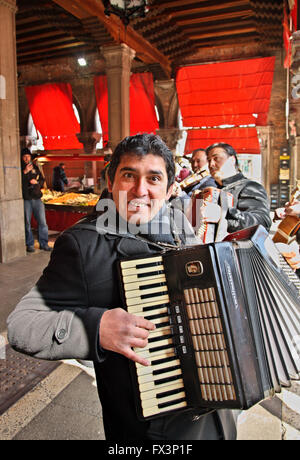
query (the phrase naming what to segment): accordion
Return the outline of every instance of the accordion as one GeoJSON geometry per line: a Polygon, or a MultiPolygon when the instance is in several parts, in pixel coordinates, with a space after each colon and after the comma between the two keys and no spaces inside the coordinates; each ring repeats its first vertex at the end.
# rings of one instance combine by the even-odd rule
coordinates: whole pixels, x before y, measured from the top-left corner
{"type": "Polygon", "coordinates": [[[124,303],[128,312],[143,316],[156,324],[156,330],[150,332],[147,348],[136,348],[135,352],[148,359],[152,365],[145,367],[130,361],[138,417],[144,420],[164,415],[174,411],[190,408],[201,409],[247,409],[291,385],[291,380],[300,378],[300,280],[292,270],[283,271],[277,256],[277,250],[263,227],[259,226],[231,235],[227,241],[173,250],[135,259],[122,260],[119,267],[124,303]]]}

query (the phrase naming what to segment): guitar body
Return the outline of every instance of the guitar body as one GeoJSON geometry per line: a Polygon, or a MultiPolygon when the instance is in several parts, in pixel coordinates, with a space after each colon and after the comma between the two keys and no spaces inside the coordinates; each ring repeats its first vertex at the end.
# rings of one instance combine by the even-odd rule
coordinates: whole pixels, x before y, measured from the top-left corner
{"type": "MultiPolygon", "coordinates": [[[[297,231],[300,229],[300,218],[295,216],[287,215],[280,223],[275,234],[273,238],[274,243],[281,243],[290,244],[295,240],[297,231]]],[[[295,199],[297,199],[300,192],[300,181],[297,181],[297,185],[291,194],[290,205],[293,205],[295,199]]]]}
{"type": "Polygon", "coordinates": [[[278,226],[277,230],[273,238],[274,243],[281,243],[290,244],[295,238],[295,236],[297,232],[300,228],[300,218],[293,216],[286,216],[281,222],[278,226]]]}
{"type": "Polygon", "coordinates": [[[192,224],[196,231],[196,235],[201,241],[204,244],[214,241],[214,236],[215,232],[216,224],[213,223],[203,222],[198,214],[199,207],[204,206],[208,203],[218,204],[220,193],[220,189],[213,187],[208,187],[200,191],[197,191],[193,194],[192,199],[192,224]]]}
{"type": "Polygon", "coordinates": [[[224,237],[223,235],[227,234],[227,223],[226,216],[228,208],[233,206],[233,196],[231,193],[223,191],[214,187],[207,187],[204,189],[195,191],[192,197],[192,210],[191,223],[199,240],[204,244],[210,243],[216,241],[222,241],[224,237]],[[199,207],[208,205],[209,203],[214,204],[219,204],[221,207],[221,216],[218,223],[204,222],[199,215],[199,207]]]}

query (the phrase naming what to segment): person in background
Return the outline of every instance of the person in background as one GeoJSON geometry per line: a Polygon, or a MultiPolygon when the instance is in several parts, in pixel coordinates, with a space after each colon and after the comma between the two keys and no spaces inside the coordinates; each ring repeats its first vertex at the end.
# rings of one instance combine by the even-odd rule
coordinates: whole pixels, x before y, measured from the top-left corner
{"type": "MultiPolygon", "coordinates": [[[[299,249],[300,241],[300,228],[296,234],[296,240],[290,245],[284,244],[276,245],[281,248],[280,253],[284,256],[286,260],[294,271],[296,271],[297,275],[300,276],[300,253],[299,249]]],[[[287,203],[285,208],[280,208],[280,212],[277,214],[279,219],[283,219],[287,216],[291,216],[295,217],[300,218],[300,201],[295,200],[291,203],[287,203]]]]}
{"type": "Polygon", "coordinates": [[[64,163],[60,163],[59,165],[53,168],[53,172],[52,187],[54,191],[63,192],[65,191],[65,185],[68,185],[68,180],[65,171],[65,165],[64,163]]]}
{"type": "Polygon", "coordinates": [[[237,154],[233,147],[228,144],[222,143],[216,143],[206,149],[209,168],[212,178],[215,180],[220,191],[220,200],[222,200],[223,192],[231,194],[232,198],[232,203],[224,210],[220,204],[209,203],[201,207],[200,212],[202,218],[204,222],[219,224],[224,216],[223,224],[225,221],[226,227],[226,232],[231,233],[249,227],[257,225],[261,225],[269,231],[272,223],[270,216],[270,203],[266,192],[263,186],[257,182],[246,178],[239,170],[237,154]]]}
{"type": "Polygon", "coordinates": [[[201,190],[207,187],[216,187],[217,185],[215,181],[211,176],[209,171],[206,150],[201,148],[193,151],[192,156],[190,162],[191,162],[192,172],[185,180],[180,183],[182,189],[190,198],[196,190],[201,190]],[[184,185],[186,182],[186,186],[184,185]]]}
{"type": "Polygon", "coordinates": [[[48,244],[48,228],[46,220],[44,203],[41,200],[42,194],[41,190],[44,184],[44,178],[36,163],[33,163],[31,153],[28,148],[24,148],[21,152],[22,185],[22,191],[24,202],[25,228],[25,235],[27,252],[35,252],[34,243],[34,239],[31,226],[31,219],[33,215],[37,222],[38,226],[38,239],[41,250],[52,251],[48,244]]]}

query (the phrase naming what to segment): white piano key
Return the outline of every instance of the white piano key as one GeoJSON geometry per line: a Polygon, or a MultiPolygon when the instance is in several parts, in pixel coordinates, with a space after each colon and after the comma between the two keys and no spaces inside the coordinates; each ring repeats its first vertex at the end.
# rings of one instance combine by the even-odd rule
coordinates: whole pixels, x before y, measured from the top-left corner
{"type": "Polygon", "coordinates": [[[140,384],[139,387],[140,393],[142,394],[146,393],[150,391],[154,391],[157,393],[162,391],[171,384],[175,384],[178,385],[178,388],[185,386],[183,380],[180,376],[176,376],[178,377],[174,380],[163,381],[162,383],[158,383],[153,381],[154,380],[144,383],[140,384]]]}
{"type": "MultiPolygon", "coordinates": [[[[160,337],[164,338],[162,337],[166,335],[172,334],[172,331],[170,326],[165,327],[167,328],[157,329],[159,330],[150,331],[148,339],[160,337]]],[[[149,341],[149,348],[151,347],[151,343],[149,341]]],[[[154,342],[152,343],[156,343],[158,342],[154,342]]]]}
{"type": "Polygon", "coordinates": [[[179,360],[175,358],[172,360],[158,364],[154,364],[149,366],[145,366],[137,368],[137,375],[140,376],[152,373],[154,378],[159,376],[157,375],[164,375],[162,374],[153,375],[154,371],[156,371],[166,369],[176,366],[180,365],[180,360],[179,360]]]}
{"type": "MultiPolygon", "coordinates": [[[[145,311],[140,311],[134,312],[135,316],[142,316],[147,319],[148,319],[155,324],[159,324],[161,322],[169,321],[169,316],[165,316],[163,317],[159,316],[158,318],[149,319],[153,316],[155,316],[163,314],[168,313],[168,309],[165,307],[166,308],[161,308],[157,310],[149,311],[143,312],[145,311]]],[[[134,313],[130,311],[129,313],[134,313]]]]}
{"type": "Polygon", "coordinates": [[[142,391],[140,392],[141,400],[145,401],[148,400],[156,398],[164,393],[169,392],[175,392],[179,390],[185,391],[184,390],[183,379],[181,379],[175,382],[168,382],[168,384],[163,387],[152,389],[148,391],[142,391]]]}
{"type": "Polygon", "coordinates": [[[121,265],[122,269],[132,268],[136,267],[140,265],[146,265],[154,263],[158,263],[158,262],[162,263],[163,260],[161,256],[154,256],[156,257],[151,257],[143,259],[138,259],[126,261],[121,261],[121,265]]]}
{"type": "Polygon", "coordinates": [[[143,410],[143,413],[144,417],[147,417],[159,414],[160,413],[165,412],[168,410],[173,410],[185,407],[187,406],[187,402],[185,401],[178,403],[171,406],[167,408],[163,408],[161,409],[157,407],[158,406],[152,408],[146,409],[143,410]]]}
{"type": "MultiPolygon", "coordinates": [[[[169,395],[165,397],[159,398],[154,398],[150,400],[142,400],[141,403],[143,409],[153,408],[154,407],[164,403],[169,402],[171,403],[173,401],[174,403],[180,399],[185,398],[186,396],[184,391],[181,392],[176,394],[169,395]]],[[[172,406],[167,406],[170,407],[172,406]]]]}
{"type": "MultiPolygon", "coordinates": [[[[172,350],[162,350],[159,352],[157,352],[161,354],[157,354],[152,357],[154,358],[153,361],[155,361],[169,358],[176,357],[177,359],[177,354],[176,356],[175,351],[174,349],[172,350]]],[[[141,364],[137,363],[135,363],[137,369],[141,368],[139,367],[145,367],[141,364]]]]}
{"type": "Polygon", "coordinates": [[[166,372],[157,376],[155,376],[155,379],[154,378],[152,374],[148,374],[141,376],[138,377],[138,381],[140,385],[141,384],[149,382],[154,380],[155,381],[158,381],[162,379],[166,379],[170,377],[176,376],[180,376],[183,374],[182,373],[181,369],[176,369],[168,372],[166,372]]]}
{"type": "Polygon", "coordinates": [[[147,280],[141,280],[137,282],[130,283],[124,284],[124,291],[126,292],[130,291],[137,290],[143,291],[142,287],[145,286],[150,286],[154,284],[161,283],[166,283],[166,279],[165,275],[159,275],[153,279],[147,280]]]}
{"type": "Polygon", "coordinates": [[[147,359],[157,357],[163,354],[165,354],[165,357],[169,356],[171,354],[175,355],[175,348],[171,345],[173,345],[173,342],[169,344],[168,348],[163,349],[165,350],[160,350],[152,351],[148,349],[144,348],[143,349],[139,348],[135,348],[134,350],[139,356],[147,359]]]}
{"type": "Polygon", "coordinates": [[[130,300],[131,299],[137,299],[143,301],[142,296],[147,296],[151,294],[157,294],[161,293],[162,294],[166,294],[167,290],[167,286],[165,285],[163,286],[158,286],[154,288],[151,288],[143,290],[135,290],[127,292],[125,294],[126,299],[130,300]]]}
{"type": "MultiPolygon", "coordinates": [[[[147,319],[157,326],[158,328],[159,326],[159,330],[162,330],[164,328],[160,328],[159,325],[165,323],[170,324],[170,320],[169,316],[160,317],[154,318],[152,318],[152,320],[150,315],[144,315],[145,319],[147,319]]],[[[164,327],[166,327],[165,325],[164,327]]]]}
{"type": "MultiPolygon", "coordinates": [[[[150,300],[151,302],[151,298],[146,299],[142,299],[140,295],[139,297],[128,298],[126,301],[128,308],[132,306],[137,306],[138,304],[142,308],[146,306],[148,301],[150,300]]],[[[166,287],[165,287],[165,291],[159,295],[155,297],[153,297],[157,299],[157,305],[164,303],[169,303],[170,301],[168,294],[165,292],[166,291],[166,287]]],[[[151,304],[153,302],[152,300],[151,304]]]]}
{"type": "Polygon", "coordinates": [[[152,300],[150,299],[144,299],[141,301],[139,301],[128,306],[127,311],[130,313],[132,313],[140,311],[145,311],[145,310],[150,312],[156,308],[165,308],[168,304],[169,306],[170,299],[168,295],[169,294],[165,294],[161,296],[152,300]]]}
{"type": "Polygon", "coordinates": [[[124,284],[134,282],[152,277],[153,277],[157,276],[157,274],[163,274],[164,270],[164,269],[163,265],[156,265],[158,266],[153,266],[145,268],[139,269],[134,269],[134,268],[122,271],[122,277],[124,284]]]}

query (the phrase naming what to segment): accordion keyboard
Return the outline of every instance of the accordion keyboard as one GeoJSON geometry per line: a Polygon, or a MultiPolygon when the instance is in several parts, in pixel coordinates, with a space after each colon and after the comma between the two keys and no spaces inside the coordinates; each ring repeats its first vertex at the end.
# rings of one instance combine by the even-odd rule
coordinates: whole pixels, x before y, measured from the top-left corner
{"type": "Polygon", "coordinates": [[[194,384],[199,387],[203,401],[214,402],[235,401],[236,397],[228,353],[225,341],[221,319],[214,288],[207,288],[203,289],[195,288],[184,290],[184,311],[177,309],[177,315],[170,314],[170,301],[162,257],[158,256],[145,259],[121,262],[122,277],[127,309],[130,314],[141,315],[156,324],[156,330],[150,332],[147,347],[142,349],[137,348],[133,351],[150,361],[151,365],[147,367],[135,363],[140,398],[143,416],[147,417],[187,406],[187,401],[181,359],[185,359],[178,346],[180,335],[184,336],[180,343],[191,344],[185,352],[194,355],[196,371],[194,384]],[[184,315],[189,325],[189,331],[183,331],[180,315],[184,315]]]}
{"type": "Polygon", "coordinates": [[[147,348],[134,348],[135,352],[149,360],[151,364],[148,368],[135,363],[142,410],[144,417],[156,415],[169,410],[174,410],[187,406],[182,374],[174,340],[174,328],[170,321],[169,314],[169,297],[166,284],[166,279],[162,262],[162,257],[159,256],[142,260],[121,262],[122,275],[127,307],[127,311],[135,315],[141,315],[156,325],[156,331],[150,331],[147,348]]]}

